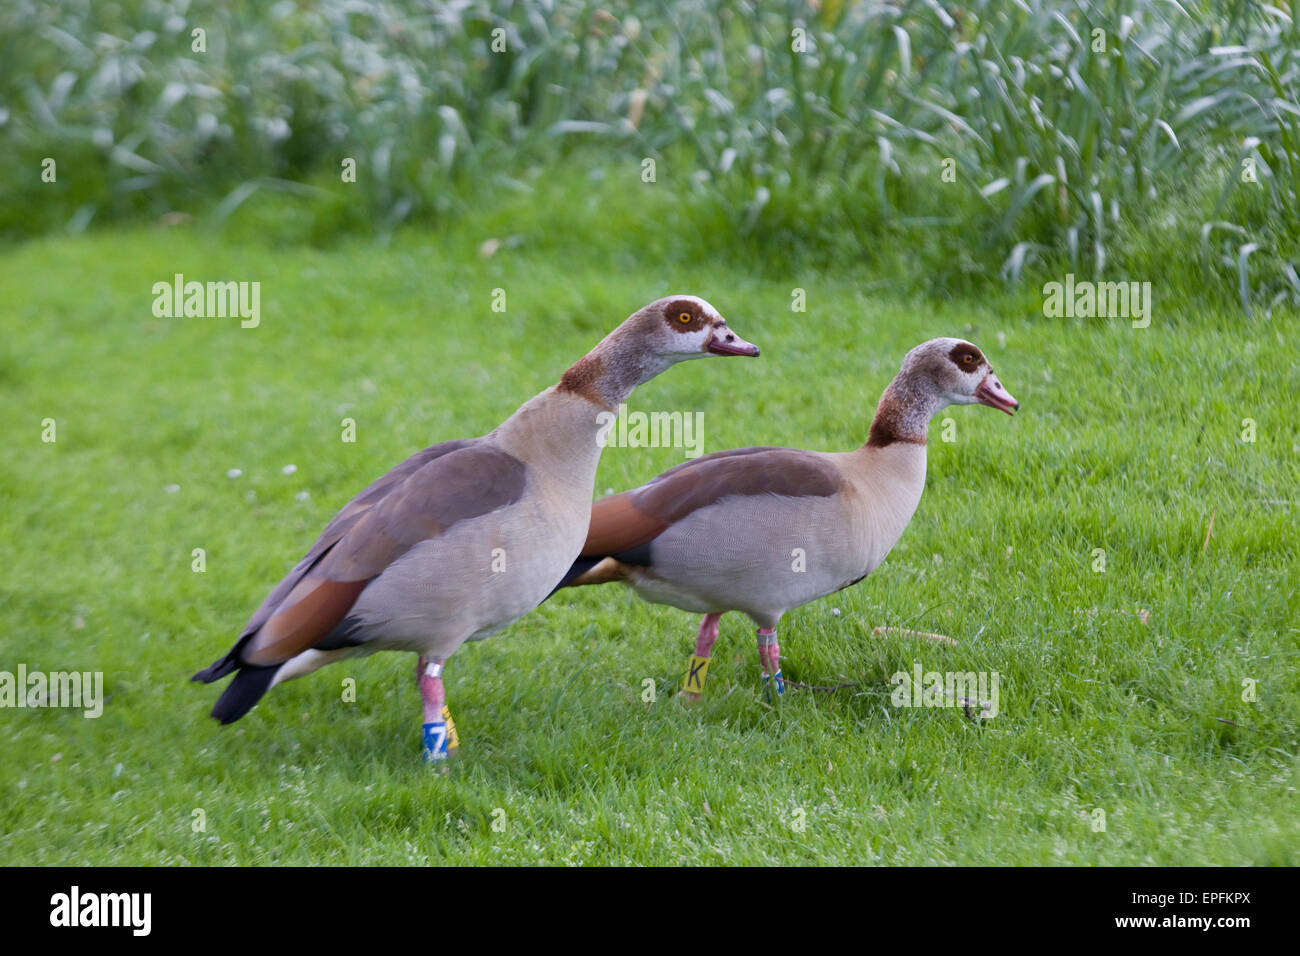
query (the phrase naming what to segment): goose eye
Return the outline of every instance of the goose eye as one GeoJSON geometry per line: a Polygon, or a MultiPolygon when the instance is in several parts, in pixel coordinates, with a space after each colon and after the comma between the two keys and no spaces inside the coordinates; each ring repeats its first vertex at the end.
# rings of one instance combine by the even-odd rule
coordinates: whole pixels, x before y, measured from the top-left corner
{"type": "Polygon", "coordinates": [[[686,312],[682,312],[679,316],[679,321],[684,324],[689,323],[692,319],[691,315],[686,312]]]}

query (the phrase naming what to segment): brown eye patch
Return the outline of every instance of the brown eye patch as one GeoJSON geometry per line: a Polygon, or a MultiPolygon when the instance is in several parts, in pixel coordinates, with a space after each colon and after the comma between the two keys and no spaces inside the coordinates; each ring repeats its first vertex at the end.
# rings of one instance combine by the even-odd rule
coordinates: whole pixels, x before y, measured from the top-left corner
{"type": "Polygon", "coordinates": [[[664,316],[668,326],[678,332],[687,333],[697,331],[705,325],[706,318],[698,304],[689,300],[675,300],[664,306],[664,316]]]}
{"type": "Polygon", "coordinates": [[[970,344],[962,343],[953,347],[949,354],[950,360],[960,369],[964,371],[972,371],[980,367],[985,361],[984,356],[977,348],[970,344]]]}

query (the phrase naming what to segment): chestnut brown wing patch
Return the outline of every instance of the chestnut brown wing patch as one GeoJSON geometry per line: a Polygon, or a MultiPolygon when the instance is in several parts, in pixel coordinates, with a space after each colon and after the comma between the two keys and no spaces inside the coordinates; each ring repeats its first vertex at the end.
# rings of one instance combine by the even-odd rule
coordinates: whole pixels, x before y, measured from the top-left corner
{"type": "Polygon", "coordinates": [[[340,582],[309,575],[301,580],[245,647],[242,656],[244,663],[259,666],[279,664],[314,646],[330,632],[345,616],[369,582],[365,581],[340,582]]]}
{"type": "Polygon", "coordinates": [[[593,505],[587,538],[580,556],[603,556],[618,553],[644,544],[653,539],[667,529],[668,522],[639,510],[633,502],[634,490],[603,498],[593,505]]]}

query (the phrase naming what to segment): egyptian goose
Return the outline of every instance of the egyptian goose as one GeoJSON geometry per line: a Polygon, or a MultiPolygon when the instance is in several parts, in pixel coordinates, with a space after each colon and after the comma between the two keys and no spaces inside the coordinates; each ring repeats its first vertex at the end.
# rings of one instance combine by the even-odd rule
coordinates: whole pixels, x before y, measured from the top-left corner
{"type": "Polygon", "coordinates": [[[880,400],[865,445],[848,453],[827,453],[775,447],[753,447],[710,453],[667,471],[641,487],[596,501],[586,542],[561,587],[624,581],[646,600],[704,614],[683,692],[694,699],[702,690],[722,614],[739,610],[755,622],[763,682],[783,693],[776,628],[784,612],[860,582],[884,560],[908,524],[925,487],[927,426],[932,416],[950,404],[984,404],[1013,415],[1019,404],[1000,383],[986,357],[971,342],[939,337],[911,349],[880,400]]]}
{"type": "Polygon", "coordinates": [[[388,649],[418,653],[417,679],[423,700],[425,755],[430,761],[444,759],[457,744],[441,681],[444,663],[464,641],[484,639],[508,626],[544,600],[579,553],[587,530],[604,420],[640,385],[680,361],[714,355],[759,355],[759,349],[732,333],[715,308],[698,297],[680,295],[657,300],[630,316],[550,387],[520,407],[511,417],[485,437],[444,442],[416,453],[365,489],[337,514],[305,556],[260,605],[229,652],[191,679],[209,683],[235,673],[211,714],[226,725],[246,714],[270,687],[341,659],[388,649]]]}

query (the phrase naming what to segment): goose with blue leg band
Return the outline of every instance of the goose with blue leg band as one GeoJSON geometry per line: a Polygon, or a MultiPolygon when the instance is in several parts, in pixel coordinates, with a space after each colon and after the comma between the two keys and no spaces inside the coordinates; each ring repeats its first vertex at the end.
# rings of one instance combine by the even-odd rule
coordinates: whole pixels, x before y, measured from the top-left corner
{"type": "Polygon", "coordinates": [[[445,699],[442,673],[448,659],[466,641],[482,640],[504,629],[544,601],[578,554],[586,535],[606,419],[636,388],[678,362],[712,356],[757,356],[758,349],[735,334],[712,305],[695,296],[679,295],[656,300],[630,316],[550,387],[524,404],[507,420],[484,437],[443,442],[415,454],[365,489],[336,515],[306,555],[272,591],[245,626],[233,648],[192,679],[206,684],[234,675],[211,712],[224,725],[242,718],[271,687],[330,663],[386,649],[419,654],[418,680],[424,708],[424,750],[430,760],[441,761],[458,743],[445,699]]]}

